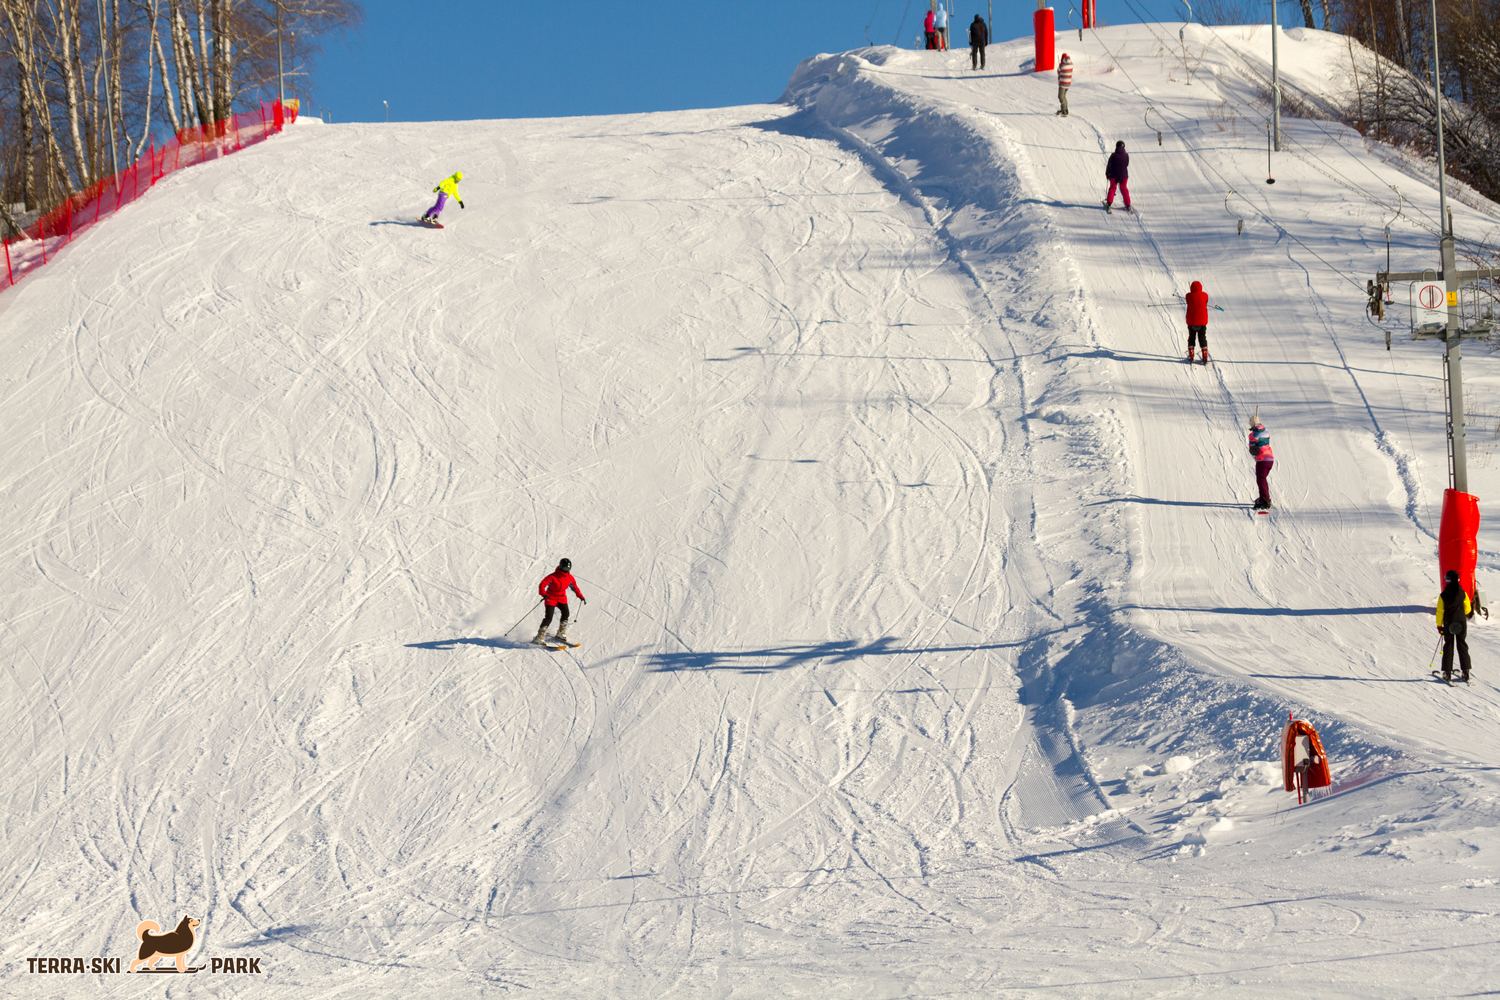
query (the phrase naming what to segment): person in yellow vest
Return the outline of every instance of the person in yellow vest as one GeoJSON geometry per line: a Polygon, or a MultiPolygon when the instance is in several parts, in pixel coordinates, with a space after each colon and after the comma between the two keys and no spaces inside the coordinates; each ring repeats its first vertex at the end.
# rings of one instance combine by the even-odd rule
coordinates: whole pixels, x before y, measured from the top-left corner
{"type": "Polygon", "coordinates": [[[1470,655],[1466,640],[1467,618],[1472,615],[1472,606],[1469,596],[1462,586],[1458,572],[1450,569],[1445,575],[1445,586],[1437,601],[1436,610],[1436,626],[1443,639],[1442,675],[1443,681],[1451,681],[1455,645],[1456,643],[1463,681],[1469,683],[1471,666],[1470,655]]]}
{"type": "Polygon", "coordinates": [[[457,186],[464,176],[462,171],[458,171],[443,181],[432,190],[438,194],[437,202],[422,216],[421,222],[436,222],[448,198],[451,197],[459,203],[461,209],[465,207],[463,201],[458,195],[457,186]]]}

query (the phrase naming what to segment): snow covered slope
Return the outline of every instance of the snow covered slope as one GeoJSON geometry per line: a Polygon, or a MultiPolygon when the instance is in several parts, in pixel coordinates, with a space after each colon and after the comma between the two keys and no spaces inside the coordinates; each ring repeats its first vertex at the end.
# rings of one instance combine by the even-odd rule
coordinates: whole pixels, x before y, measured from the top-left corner
{"type": "MultiPolygon", "coordinates": [[[[988,72],[969,73],[966,56],[873,49],[805,61],[781,105],[597,119],[299,128],[263,147],[171,178],[0,301],[4,330],[4,650],[10,704],[0,889],[5,989],[29,996],[141,991],[123,975],[30,973],[28,957],[134,957],[138,921],[201,917],[199,956],[260,958],[258,976],[200,973],[172,992],[284,995],[839,996],[1440,996],[1482,990],[1497,953],[1497,643],[1475,626],[1476,684],[1453,692],[1426,678],[1443,430],[1436,351],[1399,340],[1391,354],[1359,310],[1401,188],[1407,205],[1392,234],[1397,268],[1431,259],[1436,197],[1393,156],[1328,123],[1294,122],[1268,188],[1255,91],[1263,31],[1189,32],[1190,85],[1165,28],[1105,29],[1078,46],[1071,118],[1055,118],[1055,81],[1028,73],[1028,44],[992,45],[988,72]],[[1273,748],[1288,710],[1317,721],[1335,763],[1336,794],[1289,810],[1273,748]],[[526,647],[536,581],[567,555],[586,593],[567,653],[526,647]],[[1257,406],[1275,436],[1277,515],[1254,518],[1242,429],[1257,406]],[[1213,296],[1210,368],[1184,365],[1180,292],[1198,278],[1213,296]],[[1101,212],[1103,156],[1125,138],[1139,217],[1101,212]],[[412,226],[431,185],[459,167],[467,209],[449,208],[442,233],[412,226]]],[[[1308,94],[1335,87],[1336,38],[1290,31],[1280,55],[1308,94]]],[[[1480,414],[1496,383],[1485,348],[1467,368],[1480,414]]],[[[1472,433],[1474,491],[1493,496],[1483,434],[1472,433]]],[[[1494,578],[1500,539],[1484,527],[1480,579],[1494,578]]],[[[1460,232],[1487,232],[1486,210],[1457,206],[1460,232]]]]}

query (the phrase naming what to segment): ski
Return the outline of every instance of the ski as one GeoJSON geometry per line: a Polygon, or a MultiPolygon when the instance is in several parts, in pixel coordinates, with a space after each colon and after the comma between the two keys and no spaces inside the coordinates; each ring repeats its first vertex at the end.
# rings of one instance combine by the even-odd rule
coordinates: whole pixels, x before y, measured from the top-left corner
{"type": "MultiPolygon", "coordinates": [[[[1454,687],[1454,679],[1444,677],[1442,673],[1437,670],[1431,671],[1432,676],[1446,684],[1450,687],[1454,687]]],[[[1466,685],[1470,684],[1470,680],[1467,678],[1460,677],[1455,680],[1460,681],[1466,685]]]]}
{"type": "Polygon", "coordinates": [[[1112,214],[1112,205],[1108,202],[1103,202],[1102,204],[1107,214],[1112,214]]]}

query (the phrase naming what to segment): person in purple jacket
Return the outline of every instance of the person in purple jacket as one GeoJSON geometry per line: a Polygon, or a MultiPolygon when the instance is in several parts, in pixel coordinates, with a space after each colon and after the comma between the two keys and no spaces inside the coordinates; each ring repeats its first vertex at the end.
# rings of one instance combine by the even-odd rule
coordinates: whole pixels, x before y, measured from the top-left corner
{"type": "Polygon", "coordinates": [[[1106,211],[1111,211],[1117,187],[1122,194],[1124,207],[1127,212],[1132,211],[1131,198],[1128,188],[1128,171],[1129,157],[1123,141],[1117,141],[1115,150],[1109,158],[1106,170],[1106,176],[1109,181],[1108,195],[1104,203],[1106,211]]]}

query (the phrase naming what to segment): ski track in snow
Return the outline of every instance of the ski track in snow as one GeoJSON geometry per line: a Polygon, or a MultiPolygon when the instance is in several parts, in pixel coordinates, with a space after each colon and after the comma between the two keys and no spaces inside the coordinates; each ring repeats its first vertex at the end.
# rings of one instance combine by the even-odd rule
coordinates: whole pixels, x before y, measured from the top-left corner
{"type": "MultiPolygon", "coordinates": [[[[277,995],[926,996],[1437,996],[1482,990],[1498,947],[1495,642],[1476,624],[1474,687],[1451,692],[1426,678],[1443,431],[1437,355],[1405,342],[1388,356],[1360,312],[1364,294],[1296,240],[1361,280],[1384,264],[1383,207],[1360,198],[1359,177],[1400,184],[1416,219],[1437,201],[1346,129],[1291,120],[1274,191],[1263,185],[1253,90],[1265,29],[1189,29],[1197,75],[1185,87],[1158,25],[1095,32],[1077,46],[1071,117],[1055,118],[1055,82],[1029,73],[1030,40],[990,46],[990,72],[969,73],[966,54],[871,49],[805,60],[780,105],[587,119],[299,128],[244,154],[174,175],[0,300],[6,322],[4,662],[11,704],[0,893],[7,990],[34,993],[27,956],[133,956],[138,921],[202,917],[201,956],[261,956],[255,991],[277,995]],[[1281,790],[1275,743],[1288,710],[1317,723],[1335,764],[1336,788],[1298,809],[1281,790]],[[552,653],[529,646],[531,586],[565,553],[590,598],[569,629],[584,645],[552,653]],[[1243,429],[1258,406],[1274,437],[1276,515],[1255,518],[1243,429]],[[1185,365],[1180,295],[1195,278],[1209,288],[1212,366],[1185,365]],[[1103,160],[1117,137],[1130,144],[1137,216],[1100,212],[1103,160]],[[440,233],[412,226],[427,186],[461,165],[466,204],[440,233]],[[1254,209],[1236,237],[1224,180],[1254,209]],[[1171,123],[1159,148],[1140,121],[1148,105],[1171,123]]],[[[1336,39],[1288,30],[1282,67],[1306,94],[1336,86],[1336,39]]],[[[139,991],[118,975],[47,977],[55,996],[139,991]]],[[[1494,573],[1500,541],[1481,528],[1481,580],[1494,573]]],[[[1486,351],[1465,372],[1479,394],[1493,391],[1486,351]]],[[[1497,474],[1481,450],[1470,466],[1481,497],[1497,474]]],[[[224,982],[200,974],[172,994],[213,994],[224,982]]],[[[1431,240],[1399,233],[1414,261],[1431,240]]]]}

